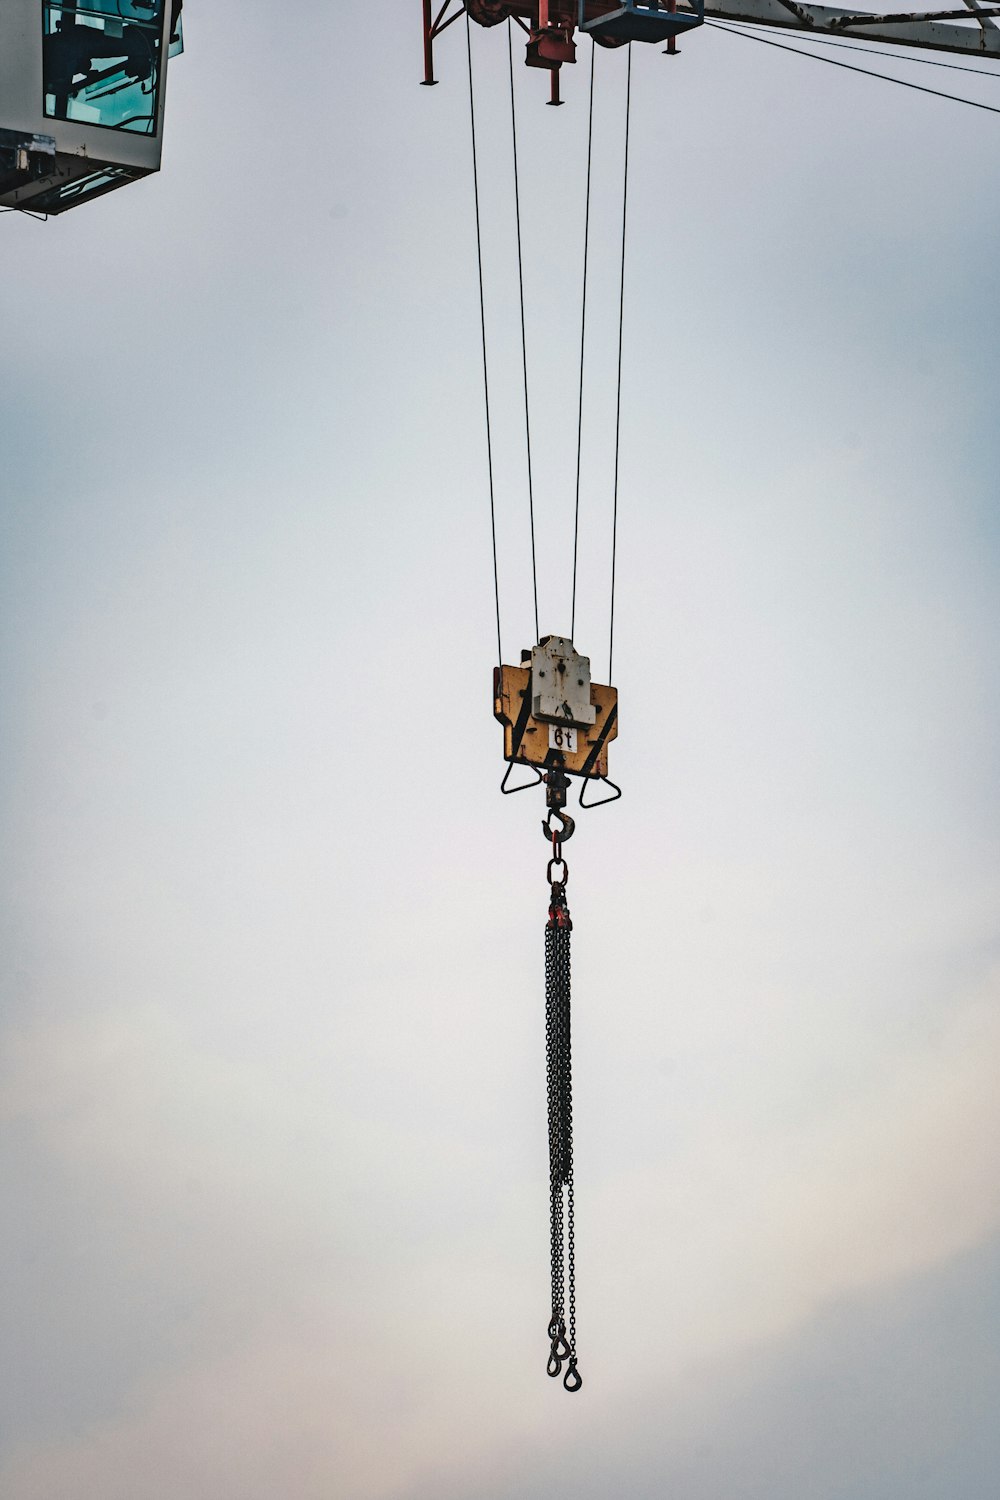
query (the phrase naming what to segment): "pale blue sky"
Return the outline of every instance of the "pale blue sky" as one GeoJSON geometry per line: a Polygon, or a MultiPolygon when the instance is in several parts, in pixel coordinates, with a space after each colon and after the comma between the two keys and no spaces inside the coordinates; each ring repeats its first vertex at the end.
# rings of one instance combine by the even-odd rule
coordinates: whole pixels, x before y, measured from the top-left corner
{"type": "MultiPolygon", "coordinates": [[[[580,1500],[991,1500],[996,1491],[998,925],[996,332],[997,130],[991,117],[703,30],[674,62],[637,48],[615,677],[623,711],[612,767],[623,802],[582,819],[572,846],[581,1396],[545,1380],[547,1237],[541,951],[546,894],[537,802],[498,797],[501,742],[488,699],[494,651],[464,53],[459,27],[441,41],[438,89],[420,89],[419,6],[228,5],[187,5],[187,55],[171,71],[164,172],[52,223],[2,218],[0,421],[3,909],[4,1426],[0,1486],[6,1500],[494,1500],[574,1494],[580,1500]]],[[[566,78],[566,108],[544,109],[544,80],[518,66],[543,630],[567,630],[587,69],[566,78]]],[[[531,642],[503,30],[476,33],[506,659],[531,642]]],[[[625,59],[600,54],[578,643],[605,672],[616,220],[625,59]]],[[[1000,104],[999,85],[925,70],[937,82],[1000,104]]]]}

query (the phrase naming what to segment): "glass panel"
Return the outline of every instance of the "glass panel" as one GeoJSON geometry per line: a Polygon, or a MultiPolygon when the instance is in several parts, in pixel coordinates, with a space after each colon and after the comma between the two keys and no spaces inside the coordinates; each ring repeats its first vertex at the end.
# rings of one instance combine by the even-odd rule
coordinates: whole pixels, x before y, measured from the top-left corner
{"type": "Polygon", "coordinates": [[[183,0],[171,0],[171,25],[169,39],[168,57],[172,58],[183,53],[184,49],[183,34],[183,23],[181,19],[181,13],[183,6],[183,0]]]}
{"type": "Polygon", "coordinates": [[[160,45],[164,0],[43,0],[43,57],[45,112],[47,117],[146,134],[155,134],[160,77],[160,45]]]}
{"type": "Polygon", "coordinates": [[[26,201],[24,206],[32,212],[58,213],[92,197],[136,179],[136,174],[120,168],[104,168],[88,175],[50,189],[46,192],[26,201]]]}

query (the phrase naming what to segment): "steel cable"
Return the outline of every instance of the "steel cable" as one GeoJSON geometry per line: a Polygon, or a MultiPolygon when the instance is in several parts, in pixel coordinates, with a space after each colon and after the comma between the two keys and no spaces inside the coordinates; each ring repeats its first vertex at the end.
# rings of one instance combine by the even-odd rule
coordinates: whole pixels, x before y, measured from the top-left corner
{"type": "Polygon", "coordinates": [[[502,648],[500,614],[495,497],[491,430],[482,245],[476,135],[470,16],[466,10],[469,96],[478,275],[482,346],[487,455],[497,637],[497,665],[502,664],[502,648]]]}
{"type": "Polygon", "coordinates": [[[511,21],[508,17],[508,41],[515,207],[521,330],[527,472],[535,629],[535,640],[540,639],[537,563],[530,422],[530,414],[526,341],[526,327],[519,181],[516,113],[511,21]]]}
{"type": "Polygon", "coordinates": [[[620,285],[614,465],[610,608],[608,681],[613,683],[613,654],[619,476],[624,300],[626,256],[631,88],[632,55],[630,44],[628,50],[623,187],[620,285]]]}
{"type": "MultiPolygon", "coordinates": [[[[1000,70],[973,68],[966,65],[944,63],[938,59],[920,56],[915,47],[910,53],[886,52],[882,46],[876,43],[865,46],[839,40],[826,36],[821,36],[812,31],[799,32],[812,45],[821,45],[843,50],[853,50],[866,55],[913,64],[917,64],[964,72],[977,76],[1000,80],[1000,70]]],[[[742,21],[739,28],[752,34],[777,29],[773,27],[762,28],[742,21]]],[[[782,35],[790,34],[779,27],[782,35]]]]}
{"type": "Polygon", "coordinates": [[[743,31],[737,28],[711,21],[707,23],[715,29],[739,36],[801,56],[805,56],[824,63],[892,83],[910,89],[986,111],[1000,114],[1000,108],[954,95],[906,80],[899,79],[876,71],[814,53],[802,48],[775,41],[752,32],[743,31]]]}
{"type": "Polygon", "coordinates": [[[571,640],[575,633],[575,622],[581,477],[582,435],[586,322],[587,275],[588,265],[593,123],[594,83],[596,44],[592,43],[588,121],[588,135],[584,243],[582,300],[581,305],[581,340],[579,370],[579,393],[574,528],[571,621],[571,640]]]}

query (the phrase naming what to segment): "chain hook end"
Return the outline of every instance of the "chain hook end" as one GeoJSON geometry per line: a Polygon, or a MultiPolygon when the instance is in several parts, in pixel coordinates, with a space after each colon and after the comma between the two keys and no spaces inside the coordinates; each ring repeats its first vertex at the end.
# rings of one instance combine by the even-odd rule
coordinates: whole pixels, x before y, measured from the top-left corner
{"type": "Polygon", "coordinates": [[[560,808],[550,808],[545,818],[541,820],[543,834],[547,841],[563,843],[571,838],[575,830],[575,820],[560,808]],[[554,828],[551,821],[554,815],[561,825],[559,829],[554,828]]]}

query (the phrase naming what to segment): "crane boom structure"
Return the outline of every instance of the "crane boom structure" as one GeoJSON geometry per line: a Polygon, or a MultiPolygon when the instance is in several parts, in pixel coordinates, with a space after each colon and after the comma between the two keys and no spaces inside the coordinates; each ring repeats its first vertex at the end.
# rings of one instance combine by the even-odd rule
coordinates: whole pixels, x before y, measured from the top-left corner
{"type": "Polygon", "coordinates": [[[1000,32],[993,17],[1000,15],[1000,7],[982,6],[971,0],[967,9],[936,12],[871,14],[832,6],[800,3],[796,0],[705,0],[705,17],[801,31],[830,34],[859,40],[988,57],[1000,57],[1000,32]],[[975,25],[954,23],[967,16],[975,25]]]}
{"type": "MultiPolygon", "coordinates": [[[[562,61],[573,61],[572,37],[577,28],[610,46],[619,44],[626,36],[611,29],[625,13],[637,26],[640,11],[647,26],[657,18],[665,25],[697,25],[703,18],[854,39],[858,41],[956,53],[967,57],[1000,58],[1000,4],[982,0],[962,0],[961,4],[920,11],[872,12],[795,0],[703,0],[629,0],[623,5],[612,0],[439,0],[422,0],[424,19],[425,83],[433,83],[433,41],[466,11],[479,25],[494,26],[509,18],[523,28],[535,46],[560,32],[565,53],[557,48],[548,59],[532,58],[529,43],[529,60],[553,68],[553,102],[558,102],[557,75],[562,61]]],[[[634,32],[635,39],[654,40],[655,36],[634,32]]]]}

